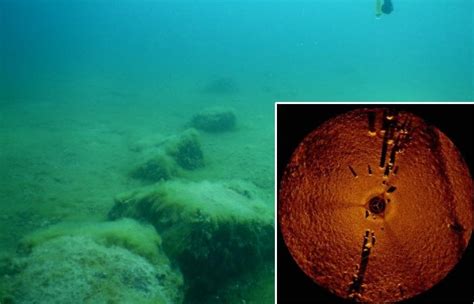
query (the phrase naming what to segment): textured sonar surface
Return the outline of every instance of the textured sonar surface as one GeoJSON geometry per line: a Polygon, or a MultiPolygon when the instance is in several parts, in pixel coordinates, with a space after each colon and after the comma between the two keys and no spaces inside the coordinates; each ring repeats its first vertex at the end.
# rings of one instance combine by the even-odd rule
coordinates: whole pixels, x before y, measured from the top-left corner
{"type": "Polygon", "coordinates": [[[279,196],[278,212],[281,230],[287,247],[300,268],[318,284],[341,297],[363,302],[388,302],[406,299],[425,291],[444,278],[460,259],[470,239],[473,219],[472,180],[468,168],[459,152],[450,139],[435,127],[426,123],[420,118],[408,112],[398,112],[388,109],[358,109],[329,120],[306,136],[295,151],[283,175],[279,196]]]}

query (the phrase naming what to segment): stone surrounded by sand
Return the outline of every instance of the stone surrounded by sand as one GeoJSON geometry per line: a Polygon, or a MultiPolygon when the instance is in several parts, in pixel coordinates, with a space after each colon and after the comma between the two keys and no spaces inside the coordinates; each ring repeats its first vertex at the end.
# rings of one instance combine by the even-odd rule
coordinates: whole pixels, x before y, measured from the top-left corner
{"type": "Polygon", "coordinates": [[[110,218],[130,217],[148,221],[158,230],[163,240],[163,247],[170,259],[177,261],[190,288],[190,295],[217,288],[225,283],[227,279],[250,270],[261,262],[272,258],[274,250],[273,208],[271,202],[265,202],[260,198],[256,187],[244,181],[234,181],[225,183],[205,181],[199,182],[189,182],[178,180],[164,182],[145,188],[120,195],[116,198],[115,205],[109,214],[110,218]]]}

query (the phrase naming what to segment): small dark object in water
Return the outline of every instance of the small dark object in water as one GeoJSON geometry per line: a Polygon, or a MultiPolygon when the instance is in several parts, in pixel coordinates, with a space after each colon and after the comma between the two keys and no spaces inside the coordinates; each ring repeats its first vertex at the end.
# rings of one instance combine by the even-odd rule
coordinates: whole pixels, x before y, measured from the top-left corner
{"type": "Polygon", "coordinates": [[[384,14],[390,14],[393,10],[393,5],[391,0],[385,0],[383,5],[381,9],[384,14]]]}

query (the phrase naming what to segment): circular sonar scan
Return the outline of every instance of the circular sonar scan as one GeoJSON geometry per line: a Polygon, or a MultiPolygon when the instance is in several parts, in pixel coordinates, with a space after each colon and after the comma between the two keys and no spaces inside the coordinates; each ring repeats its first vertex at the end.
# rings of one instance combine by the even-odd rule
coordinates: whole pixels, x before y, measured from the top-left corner
{"type": "Polygon", "coordinates": [[[473,225],[473,198],[472,179],[463,157],[451,140],[437,128],[412,113],[386,108],[365,108],[351,111],[328,120],[312,131],[299,143],[282,175],[279,189],[278,216],[282,237],[292,257],[301,270],[321,287],[344,299],[367,303],[396,302],[411,298],[428,290],[445,277],[460,260],[469,242],[473,225]]]}

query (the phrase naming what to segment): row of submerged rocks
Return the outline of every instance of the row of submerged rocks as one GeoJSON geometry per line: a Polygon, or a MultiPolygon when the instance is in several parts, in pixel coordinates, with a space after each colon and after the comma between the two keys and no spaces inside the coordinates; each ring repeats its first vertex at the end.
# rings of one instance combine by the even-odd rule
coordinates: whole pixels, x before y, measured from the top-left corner
{"type": "Polygon", "coordinates": [[[133,218],[153,225],[162,238],[164,252],[179,266],[184,278],[187,302],[201,302],[203,298],[214,293],[239,276],[255,270],[258,265],[273,260],[273,237],[274,233],[272,204],[261,196],[261,190],[252,183],[240,180],[214,181],[192,181],[183,178],[182,170],[189,172],[205,168],[204,154],[201,148],[200,131],[212,134],[224,132],[235,132],[237,128],[237,119],[233,109],[219,107],[206,109],[194,115],[186,125],[188,129],[179,134],[157,139],[153,142],[141,143],[136,151],[143,153],[148,159],[131,171],[131,177],[154,183],[116,196],[114,206],[109,213],[109,219],[133,218]]]}
{"type": "Polygon", "coordinates": [[[261,195],[261,190],[252,183],[241,180],[211,181],[193,181],[183,178],[182,169],[189,173],[206,167],[198,132],[232,132],[237,130],[237,122],[234,110],[223,108],[211,108],[194,115],[187,124],[188,129],[177,135],[162,137],[147,143],[138,143],[131,149],[142,154],[146,160],[130,171],[130,178],[142,180],[144,185],[125,193],[118,194],[108,215],[109,221],[101,223],[77,223],[59,224],[34,233],[24,238],[20,244],[18,257],[0,260],[0,271],[8,277],[8,293],[1,291],[0,298],[1,302],[28,303],[64,303],[68,298],[83,303],[183,303],[201,303],[224,288],[236,278],[253,272],[263,263],[273,260],[274,219],[272,204],[261,195]]]}
{"type": "Polygon", "coordinates": [[[214,107],[202,111],[194,115],[186,125],[187,129],[180,134],[164,137],[153,138],[141,141],[132,146],[132,151],[141,152],[146,159],[129,173],[134,178],[154,182],[171,179],[180,176],[180,170],[192,171],[204,167],[205,163],[198,129],[205,132],[216,133],[234,131],[236,128],[236,115],[233,109],[218,107],[214,107]]]}

